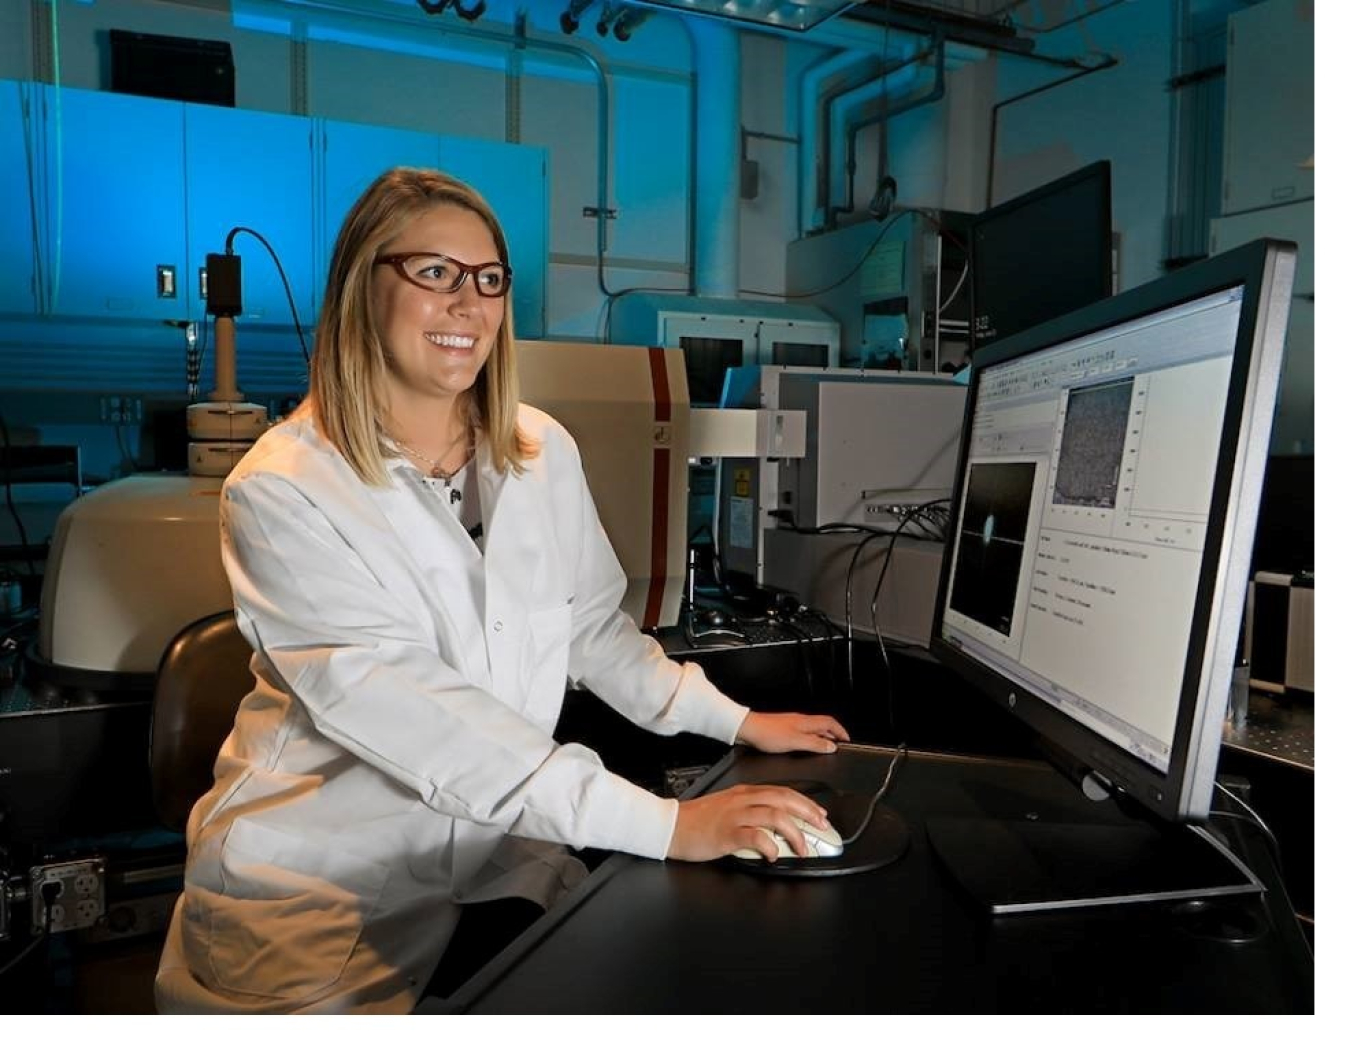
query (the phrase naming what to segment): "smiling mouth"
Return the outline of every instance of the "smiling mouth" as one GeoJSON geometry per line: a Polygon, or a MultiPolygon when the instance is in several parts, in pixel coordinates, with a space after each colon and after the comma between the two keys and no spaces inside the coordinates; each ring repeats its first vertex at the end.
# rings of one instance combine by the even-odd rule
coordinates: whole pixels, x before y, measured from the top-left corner
{"type": "Polygon", "coordinates": [[[456,350],[471,350],[475,345],[476,341],[473,337],[455,334],[435,333],[430,332],[423,335],[436,346],[456,350]]]}

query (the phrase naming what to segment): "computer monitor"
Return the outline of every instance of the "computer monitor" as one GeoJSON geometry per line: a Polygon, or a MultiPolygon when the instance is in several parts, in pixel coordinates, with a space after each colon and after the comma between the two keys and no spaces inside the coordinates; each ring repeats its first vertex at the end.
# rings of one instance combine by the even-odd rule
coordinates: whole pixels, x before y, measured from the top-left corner
{"type": "MultiPolygon", "coordinates": [[[[1296,258],[1292,244],[1260,240],[986,347],[976,353],[953,500],[953,521],[938,594],[932,645],[936,655],[1041,736],[1094,785],[1133,800],[1166,829],[1164,856],[1175,842],[1194,843],[1210,811],[1279,376],[1296,258]]],[[[1249,890],[1253,884],[1222,867],[1215,875],[1180,874],[1171,888],[1116,887],[1105,897],[1126,900],[1249,890]]],[[[1027,892],[1028,905],[1073,905],[1083,889],[1048,888],[1027,892]]],[[[939,844],[940,855],[989,854],[990,845],[939,844]]]]}
{"type": "Polygon", "coordinates": [[[973,348],[1009,337],[1112,294],[1112,230],[1110,162],[1099,161],[977,215],[971,226],[973,348]]]}

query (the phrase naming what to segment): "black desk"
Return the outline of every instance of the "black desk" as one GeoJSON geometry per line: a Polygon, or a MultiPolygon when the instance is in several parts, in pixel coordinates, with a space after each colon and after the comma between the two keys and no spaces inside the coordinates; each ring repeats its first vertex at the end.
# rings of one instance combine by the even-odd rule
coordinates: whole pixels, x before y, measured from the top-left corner
{"type": "MultiPolygon", "coordinates": [[[[727,864],[658,863],[615,855],[562,905],[535,925],[446,1002],[426,1002],[420,1010],[495,1013],[707,1013],[1084,1012],[1311,1012],[1313,1005],[1313,962],[1257,836],[1233,822],[1241,854],[1274,891],[1250,900],[1255,934],[1247,942],[1228,942],[1174,905],[1154,904],[989,919],[963,896],[933,857],[922,823],[932,817],[1021,817],[1032,811],[1048,821],[1069,821],[1095,811],[1062,776],[1040,763],[913,753],[898,777],[888,800],[910,823],[914,839],[906,859],[874,872],[837,879],[760,878],[727,864]]],[[[743,781],[823,780],[842,790],[873,790],[890,754],[865,747],[848,747],[831,757],[774,757],[734,751],[701,783],[712,789],[743,781]]]]}

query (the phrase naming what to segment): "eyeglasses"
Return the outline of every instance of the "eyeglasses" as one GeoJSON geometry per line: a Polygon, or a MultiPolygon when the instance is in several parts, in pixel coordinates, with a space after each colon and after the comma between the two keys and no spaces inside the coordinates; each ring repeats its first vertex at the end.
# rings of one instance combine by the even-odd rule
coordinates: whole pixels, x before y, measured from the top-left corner
{"type": "Polygon", "coordinates": [[[496,261],[475,265],[467,264],[444,255],[429,253],[401,253],[378,256],[374,261],[375,265],[386,264],[392,266],[400,277],[417,287],[439,293],[453,293],[462,287],[466,278],[472,276],[478,295],[488,298],[498,298],[504,296],[510,288],[512,271],[508,265],[496,261]]]}

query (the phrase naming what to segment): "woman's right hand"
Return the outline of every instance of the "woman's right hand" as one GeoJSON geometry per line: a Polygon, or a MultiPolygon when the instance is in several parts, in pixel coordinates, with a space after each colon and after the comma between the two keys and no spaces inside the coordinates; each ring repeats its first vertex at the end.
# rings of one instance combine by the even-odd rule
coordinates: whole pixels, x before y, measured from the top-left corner
{"type": "Polygon", "coordinates": [[[805,837],[793,820],[793,815],[818,828],[827,825],[829,819],[824,809],[802,794],[781,786],[753,784],[736,786],[680,803],[676,825],[667,854],[668,858],[690,861],[707,861],[727,855],[743,848],[753,849],[770,862],[777,859],[778,849],[768,829],[781,834],[798,856],[807,856],[805,837]]]}

